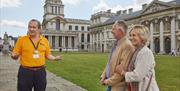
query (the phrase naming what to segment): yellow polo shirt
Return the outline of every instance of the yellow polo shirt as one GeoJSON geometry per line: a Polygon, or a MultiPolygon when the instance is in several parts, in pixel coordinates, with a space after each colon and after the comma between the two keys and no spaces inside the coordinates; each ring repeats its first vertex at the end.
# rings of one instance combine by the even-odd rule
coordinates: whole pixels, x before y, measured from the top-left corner
{"type": "Polygon", "coordinates": [[[40,36],[39,40],[35,43],[34,43],[36,47],[39,41],[39,45],[37,49],[38,50],[39,58],[33,58],[33,56],[35,49],[30,39],[29,40],[29,36],[23,36],[25,37],[20,37],[17,41],[15,46],[13,50],[13,53],[19,54],[20,56],[20,64],[23,66],[34,67],[41,66],[45,64],[45,60],[46,56],[50,55],[51,54],[48,40],[42,36],[40,36]]]}

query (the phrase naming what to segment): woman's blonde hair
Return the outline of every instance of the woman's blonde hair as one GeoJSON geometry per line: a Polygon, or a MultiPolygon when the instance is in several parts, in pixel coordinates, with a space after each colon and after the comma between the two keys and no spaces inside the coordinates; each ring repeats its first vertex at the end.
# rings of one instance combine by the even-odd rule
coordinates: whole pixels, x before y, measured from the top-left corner
{"type": "Polygon", "coordinates": [[[136,31],[136,32],[143,41],[143,44],[148,45],[149,45],[150,37],[150,32],[148,28],[146,26],[138,24],[134,24],[136,25],[132,25],[129,31],[129,33],[130,35],[130,32],[135,31],[136,31]]]}

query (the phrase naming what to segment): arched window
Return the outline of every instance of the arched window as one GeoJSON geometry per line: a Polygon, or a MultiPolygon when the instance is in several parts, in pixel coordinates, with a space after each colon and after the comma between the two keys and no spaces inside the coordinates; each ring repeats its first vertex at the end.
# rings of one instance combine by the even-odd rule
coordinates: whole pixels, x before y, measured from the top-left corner
{"type": "Polygon", "coordinates": [[[57,19],[56,22],[56,30],[60,30],[60,19],[57,19]]]}
{"type": "Polygon", "coordinates": [[[155,48],[155,53],[159,53],[160,49],[160,47],[159,40],[160,42],[159,38],[155,38],[154,42],[155,48]]]}
{"type": "Polygon", "coordinates": [[[75,26],[75,30],[78,30],[78,26],[75,26]]]}
{"type": "Polygon", "coordinates": [[[167,54],[171,52],[171,39],[168,37],[166,37],[165,40],[165,51],[167,54]]]}

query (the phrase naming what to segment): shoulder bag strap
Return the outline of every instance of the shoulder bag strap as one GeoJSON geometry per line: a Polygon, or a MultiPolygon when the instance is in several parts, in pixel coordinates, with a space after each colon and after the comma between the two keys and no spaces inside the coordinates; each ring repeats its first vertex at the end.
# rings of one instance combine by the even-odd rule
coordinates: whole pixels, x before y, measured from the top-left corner
{"type": "Polygon", "coordinates": [[[150,86],[153,74],[151,74],[151,76],[149,82],[145,91],[149,91],[148,90],[150,86]]]}

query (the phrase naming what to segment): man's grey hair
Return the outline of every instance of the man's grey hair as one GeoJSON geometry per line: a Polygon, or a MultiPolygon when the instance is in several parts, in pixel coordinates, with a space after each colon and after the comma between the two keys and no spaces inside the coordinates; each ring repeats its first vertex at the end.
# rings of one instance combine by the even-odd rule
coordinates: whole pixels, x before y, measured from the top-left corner
{"type": "Polygon", "coordinates": [[[124,30],[121,31],[124,32],[126,35],[128,27],[126,23],[124,23],[126,22],[122,20],[119,20],[115,21],[115,22],[113,26],[122,26],[124,30]]]}

